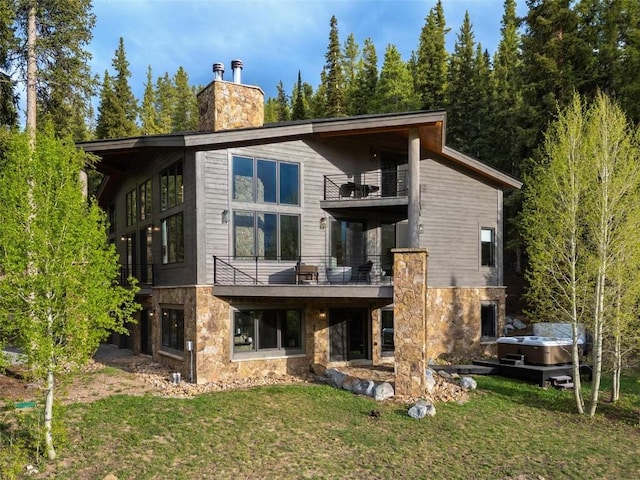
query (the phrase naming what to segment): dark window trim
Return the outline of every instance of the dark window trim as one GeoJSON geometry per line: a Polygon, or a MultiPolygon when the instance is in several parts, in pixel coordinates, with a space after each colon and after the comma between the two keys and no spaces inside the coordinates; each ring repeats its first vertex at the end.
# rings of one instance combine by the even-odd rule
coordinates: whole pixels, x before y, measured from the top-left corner
{"type": "Polygon", "coordinates": [[[301,356],[306,355],[305,344],[305,325],[304,310],[300,308],[264,308],[261,306],[255,308],[247,307],[235,308],[231,310],[231,348],[233,360],[252,359],[257,359],[275,357],[279,358],[301,356]],[[260,320],[257,318],[253,319],[253,337],[250,338],[256,342],[255,347],[250,350],[244,351],[236,351],[236,341],[243,333],[238,334],[236,324],[237,314],[250,312],[253,311],[264,311],[277,312],[277,337],[278,347],[274,348],[258,348],[257,342],[259,341],[260,333],[260,320]],[[299,336],[300,346],[295,348],[288,348],[282,345],[282,322],[288,311],[293,311],[298,312],[299,316],[300,328],[299,336]]]}

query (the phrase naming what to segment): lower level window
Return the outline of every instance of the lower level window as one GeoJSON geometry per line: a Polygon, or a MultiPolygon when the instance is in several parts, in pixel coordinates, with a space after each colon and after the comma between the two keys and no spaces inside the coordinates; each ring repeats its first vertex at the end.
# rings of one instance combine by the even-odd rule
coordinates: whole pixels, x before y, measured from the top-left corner
{"type": "Polygon", "coordinates": [[[234,353],[268,351],[280,351],[284,353],[300,353],[302,349],[302,318],[300,310],[288,310],[267,309],[263,310],[246,310],[234,312],[234,353]]]}
{"type": "Polygon", "coordinates": [[[184,311],[180,309],[162,308],[162,330],[161,334],[162,338],[162,346],[168,348],[181,351],[184,351],[184,311]]]}
{"type": "Polygon", "coordinates": [[[481,340],[493,340],[496,338],[497,326],[497,304],[494,302],[486,302],[481,304],[481,340]]]}
{"type": "Polygon", "coordinates": [[[394,356],[394,311],[390,309],[388,310],[381,310],[381,356],[394,356]]]}

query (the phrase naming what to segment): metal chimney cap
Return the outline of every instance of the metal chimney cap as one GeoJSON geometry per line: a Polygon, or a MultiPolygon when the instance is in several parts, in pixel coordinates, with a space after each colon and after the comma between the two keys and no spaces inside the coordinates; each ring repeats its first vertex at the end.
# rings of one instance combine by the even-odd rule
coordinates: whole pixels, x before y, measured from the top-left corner
{"type": "Polygon", "coordinates": [[[238,59],[235,59],[231,61],[231,65],[232,69],[241,68],[243,68],[243,64],[242,60],[238,59]]]}
{"type": "Polygon", "coordinates": [[[223,63],[220,63],[218,62],[213,64],[213,72],[217,72],[219,71],[224,72],[225,68],[223,63]]]}

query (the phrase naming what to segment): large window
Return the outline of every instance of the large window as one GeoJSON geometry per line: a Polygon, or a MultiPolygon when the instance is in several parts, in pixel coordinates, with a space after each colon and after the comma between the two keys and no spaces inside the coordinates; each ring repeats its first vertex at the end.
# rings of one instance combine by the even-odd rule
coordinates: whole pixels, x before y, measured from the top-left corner
{"type": "Polygon", "coordinates": [[[330,249],[331,257],[337,262],[337,266],[349,266],[360,265],[366,261],[366,243],[365,226],[364,222],[343,220],[335,220],[331,222],[331,240],[330,249]]]}
{"type": "Polygon", "coordinates": [[[183,219],[183,214],[179,213],[162,220],[161,224],[162,236],[162,258],[163,264],[179,263],[184,261],[184,242],[183,219]]]}
{"type": "Polygon", "coordinates": [[[260,159],[249,157],[234,156],[232,160],[232,199],[238,201],[292,205],[300,205],[300,187],[299,164],[272,160],[260,159]]]}
{"type": "Polygon", "coordinates": [[[486,228],[482,227],[481,230],[480,241],[481,239],[481,266],[494,267],[495,265],[495,230],[492,228],[486,228]]]}
{"type": "Polygon", "coordinates": [[[239,354],[245,352],[276,351],[283,353],[301,353],[303,333],[301,312],[297,310],[246,310],[234,312],[234,326],[233,335],[234,353],[239,354]]]}
{"type": "Polygon", "coordinates": [[[140,219],[141,221],[150,218],[152,211],[152,183],[151,178],[139,186],[140,219]]]}
{"type": "Polygon", "coordinates": [[[162,308],[162,323],[161,327],[162,347],[183,351],[184,349],[184,312],[182,309],[162,308]]]}
{"type": "Polygon", "coordinates": [[[161,192],[161,210],[163,211],[183,203],[183,168],[181,160],[160,172],[161,192]]]}
{"type": "Polygon", "coordinates": [[[497,304],[494,302],[483,302],[481,305],[481,341],[495,340],[497,336],[497,304]]]}
{"type": "Polygon", "coordinates": [[[137,199],[136,190],[134,189],[126,194],[126,199],[125,197],[126,205],[126,225],[129,226],[137,224],[137,199]]]}
{"type": "Polygon", "coordinates": [[[300,217],[296,215],[243,211],[233,212],[234,254],[236,258],[249,257],[256,257],[272,260],[294,260],[299,257],[300,247],[300,217]]]}

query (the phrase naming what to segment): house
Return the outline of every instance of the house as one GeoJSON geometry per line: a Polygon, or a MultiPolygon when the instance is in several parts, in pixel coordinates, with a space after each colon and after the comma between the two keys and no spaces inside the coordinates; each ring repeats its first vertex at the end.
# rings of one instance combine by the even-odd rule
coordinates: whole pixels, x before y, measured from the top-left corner
{"type": "Polygon", "coordinates": [[[503,191],[521,187],[519,181],[445,145],[446,112],[427,111],[279,123],[263,126],[263,91],[241,82],[241,61],[232,62],[234,81],[224,81],[222,64],[214,64],[214,80],[199,94],[200,132],[84,142],[78,145],[101,158],[96,168],[106,175],[98,196],[110,219],[109,235],[122,257],[124,283],[130,275],[139,280],[141,311],[131,339],[133,350],[146,353],[196,383],[305,371],[349,364],[395,364],[397,391],[407,394],[419,387],[426,362],[441,356],[472,356],[491,352],[504,319],[505,291],[503,284],[503,191]]]}

